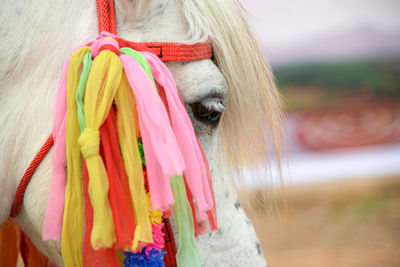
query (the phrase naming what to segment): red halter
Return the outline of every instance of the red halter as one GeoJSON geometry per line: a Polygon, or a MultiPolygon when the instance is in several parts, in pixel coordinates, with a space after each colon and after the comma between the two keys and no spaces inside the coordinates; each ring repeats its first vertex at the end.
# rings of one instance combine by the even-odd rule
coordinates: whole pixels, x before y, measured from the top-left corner
{"type": "MultiPolygon", "coordinates": [[[[189,45],[187,44],[168,42],[156,42],[138,43],[132,42],[119,38],[117,38],[120,47],[128,47],[140,51],[146,51],[151,52],[159,57],[163,62],[174,61],[194,61],[212,58],[212,53],[211,46],[209,42],[198,43],[189,45]]],[[[99,33],[104,30],[117,35],[114,6],[113,0],[96,0],[99,33]]]]}
{"type": "MultiPolygon", "coordinates": [[[[119,38],[117,38],[120,47],[129,47],[139,51],[148,51],[158,56],[163,62],[174,61],[194,61],[212,58],[212,53],[211,44],[208,42],[198,43],[190,45],[186,44],[169,42],[160,42],[138,43],[132,42],[119,38]]],[[[25,172],[18,186],[11,211],[10,217],[16,217],[21,209],[24,193],[29,182],[36,169],[52,147],[54,142],[51,134],[25,172]]],[[[113,0],[96,0],[97,13],[99,33],[104,30],[114,34],[116,34],[116,26],[114,6],[113,0]]],[[[176,252],[176,247],[170,224],[166,219],[164,232],[166,233],[166,238],[165,249],[167,253],[165,256],[166,266],[176,266],[175,256],[176,252]]]]}

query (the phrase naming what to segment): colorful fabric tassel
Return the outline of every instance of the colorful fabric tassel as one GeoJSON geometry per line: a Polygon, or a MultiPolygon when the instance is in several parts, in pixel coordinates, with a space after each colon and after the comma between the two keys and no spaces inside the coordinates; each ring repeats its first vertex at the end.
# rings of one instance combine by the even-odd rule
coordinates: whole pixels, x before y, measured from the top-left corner
{"type": "Polygon", "coordinates": [[[150,192],[152,199],[152,209],[156,209],[167,210],[169,206],[174,203],[171,187],[169,182],[169,178],[183,173],[184,165],[182,157],[175,137],[172,131],[165,108],[151,80],[145,73],[137,61],[131,56],[123,54],[120,57],[130,85],[136,97],[136,102],[138,113],[138,117],[140,128],[142,135],[143,145],[146,161],[150,192]]]}
{"type": "Polygon", "coordinates": [[[151,67],[154,77],[158,84],[160,84],[164,90],[170,114],[171,122],[177,140],[185,159],[186,168],[184,172],[187,183],[195,199],[200,212],[200,218],[205,218],[205,211],[213,209],[213,201],[209,185],[208,184],[206,169],[191,122],[181,101],[172,76],[166,66],[153,54],[146,52],[141,52],[148,61],[151,67]]]}
{"type": "Polygon", "coordinates": [[[66,266],[118,266],[118,259],[125,257],[122,261],[127,266],[163,266],[164,248],[163,219],[172,213],[178,229],[179,248],[176,257],[179,266],[201,266],[200,256],[195,244],[195,236],[198,232],[196,212],[200,220],[209,219],[211,229],[216,230],[214,197],[207,163],[172,77],[166,66],[153,54],[124,47],[120,49],[112,34],[103,31],[98,39],[76,49],[64,67],[57,92],[53,129],[55,144],[53,155],[53,171],[49,197],[49,202],[44,224],[43,239],[61,240],[63,260],[66,266]],[[124,256],[116,250],[124,250],[124,256]]]}

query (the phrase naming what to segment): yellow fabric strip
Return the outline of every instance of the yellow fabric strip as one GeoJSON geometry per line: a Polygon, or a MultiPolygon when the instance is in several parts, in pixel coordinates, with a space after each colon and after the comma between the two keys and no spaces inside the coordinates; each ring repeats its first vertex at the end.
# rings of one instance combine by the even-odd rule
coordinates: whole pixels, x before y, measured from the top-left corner
{"type": "Polygon", "coordinates": [[[138,125],[135,104],[135,99],[126,76],[124,72],[116,96],[115,100],[118,109],[117,124],[119,136],[119,140],[125,167],[128,177],[129,187],[135,213],[136,221],[137,224],[135,229],[134,238],[132,245],[132,251],[135,251],[138,247],[139,241],[146,243],[153,243],[151,224],[149,218],[148,210],[149,208],[144,183],[144,178],[142,168],[142,162],[139,151],[137,141],[138,125]]]}
{"type": "Polygon", "coordinates": [[[82,247],[83,225],[83,205],[82,192],[81,169],[81,160],[79,147],[77,142],[80,132],[77,117],[77,105],[75,100],[75,96],[79,80],[79,72],[83,57],[86,53],[90,51],[90,47],[82,47],[73,54],[70,59],[67,82],[67,107],[66,136],[66,153],[68,176],[65,194],[65,201],[63,221],[62,232],[62,239],[61,243],[62,255],[65,266],[74,266],[78,267],[82,266],[82,258],[81,253],[82,247]]]}
{"type": "Polygon", "coordinates": [[[100,135],[99,129],[108,115],[122,75],[122,64],[117,55],[112,52],[104,50],[94,59],[91,71],[88,78],[85,94],[84,103],[84,110],[86,127],[80,136],[78,142],[80,146],[82,154],[86,161],[89,175],[89,194],[93,209],[93,227],[91,235],[91,246],[96,250],[105,247],[111,247],[116,240],[113,218],[108,196],[109,185],[107,173],[103,162],[99,154],[100,135]]]}

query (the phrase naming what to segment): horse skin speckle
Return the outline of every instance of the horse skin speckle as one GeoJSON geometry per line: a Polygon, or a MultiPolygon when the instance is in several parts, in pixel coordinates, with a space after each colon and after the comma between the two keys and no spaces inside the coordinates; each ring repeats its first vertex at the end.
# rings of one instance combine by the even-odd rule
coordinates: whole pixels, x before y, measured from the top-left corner
{"type": "Polygon", "coordinates": [[[216,233],[219,235],[222,235],[223,232],[222,232],[221,228],[219,228],[216,233]]]}
{"type": "Polygon", "coordinates": [[[234,204],[236,209],[238,210],[242,207],[241,206],[238,200],[236,200],[235,204],[234,204]]]}
{"type": "Polygon", "coordinates": [[[229,191],[225,191],[225,198],[228,199],[229,199],[229,194],[230,196],[229,191]]]}
{"type": "Polygon", "coordinates": [[[261,255],[262,253],[261,246],[259,242],[256,242],[256,246],[258,254],[261,255]]]}

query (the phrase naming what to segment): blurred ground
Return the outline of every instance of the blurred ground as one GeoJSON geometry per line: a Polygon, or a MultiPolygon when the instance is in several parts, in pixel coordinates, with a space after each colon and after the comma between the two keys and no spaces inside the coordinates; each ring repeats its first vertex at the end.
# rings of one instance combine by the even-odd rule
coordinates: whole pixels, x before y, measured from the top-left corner
{"type": "Polygon", "coordinates": [[[270,267],[318,266],[329,267],[356,267],[383,266],[388,267],[400,266],[400,174],[399,176],[382,179],[360,179],[291,187],[285,189],[285,193],[276,191],[270,196],[271,200],[276,202],[281,214],[270,215],[264,206],[269,204],[263,201],[266,191],[261,190],[255,191],[250,201],[250,208],[245,208],[255,227],[270,267]]]}

